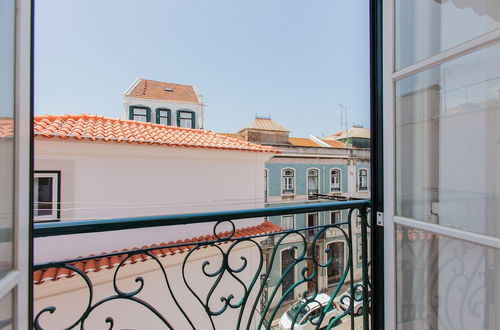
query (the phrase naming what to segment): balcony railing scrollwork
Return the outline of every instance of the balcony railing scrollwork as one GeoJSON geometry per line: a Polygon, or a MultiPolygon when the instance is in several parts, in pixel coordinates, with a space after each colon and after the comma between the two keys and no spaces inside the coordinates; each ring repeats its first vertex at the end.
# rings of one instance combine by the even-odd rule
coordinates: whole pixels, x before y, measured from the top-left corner
{"type": "MultiPolygon", "coordinates": [[[[174,244],[160,244],[131,250],[34,265],[32,270],[39,275],[46,272],[67,274],[65,281],[79,281],[81,286],[62,292],[58,301],[56,294],[35,300],[34,328],[38,329],[71,328],[134,328],[129,322],[132,312],[137,316],[147,315],[142,324],[153,323],[143,328],[190,329],[292,329],[303,328],[330,329],[340,324],[349,325],[354,330],[355,316],[368,329],[370,298],[370,285],[368,275],[368,215],[370,202],[366,200],[320,203],[247,210],[180,215],[89,221],[85,222],[35,224],[34,238],[155,227],[162,231],[168,226],[212,222],[213,226],[212,234],[194,241],[179,241],[174,244]],[[329,213],[335,210],[349,210],[347,221],[333,224],[327,223],[312,227],[287,230],[272,225],[251,227],[254,232],[238,227],[238,220],[317,212],[329,213]],[[58,312],[57,304],[62,302],[72,294],[78,295],[83,306],[74,306],[75,313],[58,312]],[[107,273],[95,274],[82,265],[89,263],[102,264],[107,259],[107,273]],[[357,229],[354,210],[361,219],[361,228],[357,229]],[[126,303],[127,308],[115,306],[119,303],[126,303]],[[337,236],[325,234],[334,229],[337,236]],[[55,305],[43,305],[53,301],[55,305]],[[64,319],[59,325],[57,318],[64,319]]],[[[40,281],[35,286],[35,298],[45,284],[40,281]]],[[[62,310],[68,310],[68,306],[62,306],[62,310]]]]}

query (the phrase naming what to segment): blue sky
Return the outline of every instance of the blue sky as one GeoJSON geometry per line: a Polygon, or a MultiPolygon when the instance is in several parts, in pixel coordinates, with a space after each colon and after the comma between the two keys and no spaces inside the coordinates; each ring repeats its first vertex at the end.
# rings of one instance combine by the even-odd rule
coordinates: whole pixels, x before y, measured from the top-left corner
{"type": "Polygon", "coordinates": [[[268,0],[241,1],[229,0],[161,0],[154,1],[94,0],[64,1],[44,0],[36,2],[35,17],[35,114],[54,113],[93,113],[120,118],[122,110],[122,94],[137,77],[197,86],[206,104],[205,128],[218,132],[236,132],[252,121],[256,114],[268,116],[291,131],[291,136],[328,135],[341,129],[339,103],[349,105],[348,123],[369,125],[369,77],[368,0],[343,1],[337,0],[324,1],[268,0]]]}

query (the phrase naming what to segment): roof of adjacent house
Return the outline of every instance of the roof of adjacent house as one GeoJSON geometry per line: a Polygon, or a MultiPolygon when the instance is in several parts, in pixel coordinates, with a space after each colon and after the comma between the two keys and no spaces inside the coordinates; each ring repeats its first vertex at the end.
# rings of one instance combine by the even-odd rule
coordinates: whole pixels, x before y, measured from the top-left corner
{"type": "Polygon", "coordinates": [[[193,85],[184,85],[166,82],[163,82],[138,78],[130,88],[125,92],[125,96],[150,99],[156,99],[180,102],[201,103],[201,101],[193,85]]]}
{"type": "Polygon", "coordinates": [[[346,148],[346,146],[343,142],[334,140],[322,139],[323,142],[331,146],[331,147],[338,148],[346,148]]]}
{"type": "MultiPolygon", "coordinates": [[[[78,259],[85,259],[80,261],[69,263],[74,267],[78,268],[85,273],[93,272],[97,272],[104,269],[110,269],[119,265],[123,260],[127,258],[127,252],[140,249],[135,247],[130,250],[126,249],[119,251],[114,251],[109,254],[102,252],[100,256],[92,255],[86,258],[79,257],[78,259]]],[[[159,258],[181,253],[191,250],[195,243],[211,241],[215,241],[218,239],[212,234],[209,235],[196,237],[175,242],[172,241],[167,243],[153,244],[149,246],[143,246],[141,250],[148,249],[152,255],[159,258]],[[166,247],[169,245],[178,245],[175,247],[166,247]]],[[[47,281],[53,281],[67,277],[71,277],[77,273],[66,268],[53,267],[41,270],[38,270],[33,273],[33,284],[40,284],[47,281]]],[[[270,222],[266,221],[259,225],[235,230],[231,238],[245,237],[278,232],[284,229],[270,222]]],[[[130,257],[123,264],[133,264],[140,261],[144,262],[152,257],[145,254],[136,254],[130,257]]],[[[218,233],[217,237],[226,237],[230,235],[230,231],[222,233],[218,233]]],[[[220,243],[226,243],[229,241],[224,241],[220,243]]]]}
{"type": "Polygon", "coordinates": [[[252,129],[263,130],[274,131],[287,132],[289,131],[271,119],[267,118],[258,117],[253,120],[251,124],[247,126],[243,129],[252,129]]]}
{"type": "Polygon", "coordinates": [[[309,138],[305,138],[289,137],[289,141],[291,145],[299,147],[321,147],[321,146],[309,138]]]}
{"type": "Polygon", "coordinates": [[[325,140],[335,140],[345,131],[341,131],[337,132],[331,135],[324,138],[322,139],[325,140]]]}
{"type": "Polygon", "coordinates": [[[78,115],[47,115],[35,116],[34,133],[36,138],[55,138],[77,140],[113,142],[118,143],[125,142],[133,144],[151,144],[178,147],[187,147],[241,151],[280,153],[271,146],[264,146],[204,130],[175,127],[134,121],[109,118],[101,116],[85,114],[78,115]]]}
{"type": "Polygon", "coordinates": [[[365,138],[369,139],[370,137],[370,129],[361,127],[353,127],[345,131],[341,131],[329,136],[324,139],[329,140],[336,140],[350,138],[365,138]]]}
{"type": "Polygon", "coordinates": [[[14,133],[14,121],[12,118],[0,117],[0,138],[8,138],[13,137],[14,133]]]}

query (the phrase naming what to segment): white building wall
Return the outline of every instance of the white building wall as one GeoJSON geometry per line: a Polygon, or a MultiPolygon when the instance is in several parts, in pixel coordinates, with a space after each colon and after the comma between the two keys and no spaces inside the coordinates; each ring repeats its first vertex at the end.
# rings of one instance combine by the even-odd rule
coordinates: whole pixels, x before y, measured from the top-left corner
{"type": "MultiPolygon", "coordinates": [[[[95,142],[35,139],[35,171],[61,170],[61,221],[71,221],[125,217],[232,210],[264,207],[264,164],[273,154],[267,153],[216,150],[196,148],[186,148],[107,142],[95,142]]],[[[47,238],[35,239],[35,262],[41,262],[136,247],[209,234],[213,232],[213,224],[153,228],[47,238]]],[[[260,224],[262,219],[235,220],[236,228],[260,224]]],[[[220,229],[228,230],[228,226],[220,229]]]]}
{"type": "MultiPolygon", "coordinates": [[[[35,315],[44,308],[50,306],[56,306],[54,314],[47,313],[39,319],[41,326],[47,329],[64,329],[77,320],[84,311],[88,303],[89,295],[88,287],[78,274],[70,278],[65,278],[55,281],[49,281],[34,287],[34,309],[35,315]]],[[[174,301],[158,264],[152,259],[122,266],[117,273],[117,287],[123,292],[133,292],[141,286],[135,280],[138,275],[144,279],[144,287],[135,297],[142,299],[161,313],[174,329],[187,329],[191,328],[174,301]]],[[[124,299],[118,299],[105,303],[93,311],[85,323],[85,329],[106,329],[105,317],[113,317],[115,329],[163,329],[167,328],[158,317],[138,303],[124,299]]],[[[188,253],[182,253],[158,259],[164,267],[170,288],[179,304],[190,318],[196,329],[212,329],[211,322],[202,305],[189,290],[184,281],[182,264],[188,253]]],[[[203,274],[202,266],[205,261],[210,262],[205,271],[214,272],[221,265],[222,255],[217,248],[200,249],[191,254],[185,268],[185,278],[190,288],[205,302],[209,291],[218,277],[210,277],[203,274]]],[[[243,263],[240,257],[257,261],[248,264],[244,271],[234,274],[248,287],[254,277],[258,277],[245,311],[242,324],[246,324],[260,285],[257,257],[260,253],[255,245],[247,243],[240,243],[228,254],[230,266],[234,269],[239,268],[243,263]]],[[[244,288],[236,279],[226,273],[214,291],[209,301],[209,305],[212,311],[217,311],[224,306],[219,298],[235,295],[231,303],[235,304],[243,297],[244,288]]],[[[93,304],[104,298],[118,294],[113,287],[113,277],[117,268],[113,268],[87,274],[92,282],[94,291],[93,304]]],[[[216,329],[234,329],[237,322],[240,309],[229,308],[220,316],[214,316],[213,319],[216,329]]],[[[224,244],[219,247],[226,252],[231,244],[224,244]]],[[[253,320],[259,315],[256,311],[253,320]]]]}

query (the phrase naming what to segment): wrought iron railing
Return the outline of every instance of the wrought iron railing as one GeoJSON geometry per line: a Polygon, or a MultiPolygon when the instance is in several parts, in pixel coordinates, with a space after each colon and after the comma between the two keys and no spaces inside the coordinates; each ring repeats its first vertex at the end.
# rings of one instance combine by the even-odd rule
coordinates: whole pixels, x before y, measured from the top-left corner
{"type": "Polygon", "coordinates": [[[34,274],[50,272],[76,278],[58,280],[55,274],[42,284],[38,281],[34,288],[34,328],[39,329],[64,328],[96,328],[107,324],[107,328],[138,328],[128,322],[148,314],[149,318],[141,320],[141,328],[222,329],[330,329],[342,324],[342,328],[355,328],[355,320],[368,330],[370,307],[370,284],[368,274],[368,217],[370,202],[366,200],[320,203],[247,210],[78,222],[44,223],[34,225],[34,238],[155,227],[164,231],[167,226],[213,222],[213,235],[193,241],[186,241],[131,250],[33,265],[34,274]],[[349,209],[347,220],[333,224],[322,224],[314,227],[285,230],[279,229],[251,235],[240,235],[244,230],[237,229],[238,219],[267,217],[349,209]],[[95,262],[94,272],[103,259],[115,261],[99,274],[91,273],[83,265],[88,262],[95,262]],[[45,291],[50,291],[55,287],[54,280],[66,282],[66,289],[43,296],[39,294],[43,287],[53,285],[45,291]],[[147,261],[152,265],[142,274],[140,264],[146,265],[136,260],[147,261]],[[339,236],[326,235],[327,230],[336,230],[339,236]],[[226,224],[231,228],[225,232],[217,232],[226,224]],[[71,299],[72,293],[80,300],[81,306],[71,299]],[[117,308],[114,304],[126,302],[125,307],[117,308]],[[358,227],[355,215],[361,219],[358,227]],[[70,285],[70,280],[80,285],[70,285]],[[152,287],[153,293],[145,294],[152,287]]]}

